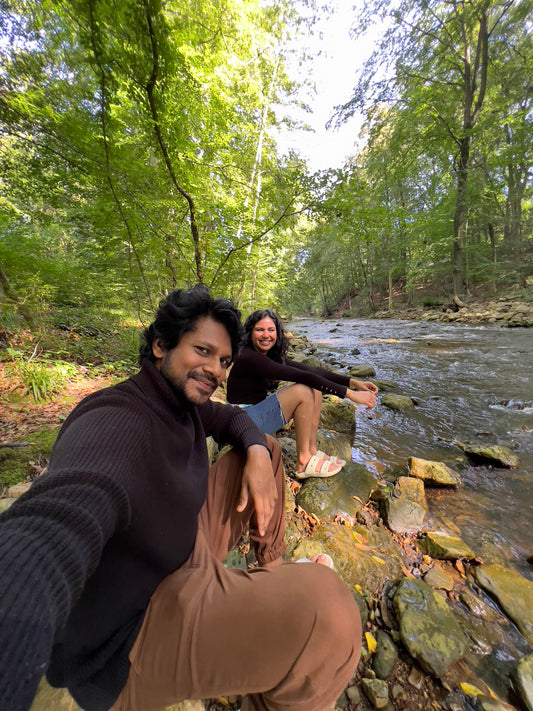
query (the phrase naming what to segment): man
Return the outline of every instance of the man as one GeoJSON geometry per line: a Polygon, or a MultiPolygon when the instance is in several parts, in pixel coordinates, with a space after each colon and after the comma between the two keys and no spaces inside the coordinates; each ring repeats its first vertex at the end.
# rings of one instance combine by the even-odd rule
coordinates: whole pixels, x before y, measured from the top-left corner
{"type": "Polygon", "coordinates": [[[0,706],[7,711],[27,711],[43,672],[53,686],[65,686],[86,711],[151,711],[186,699],[243,693],[243,710],[324,710],[336,699],[358,664],[361,629],[356,605],[336,574],[322,565],[281,565],[284,548],[283,470],[278,446],[259,431],[241,408],[217,404],[209,400],[236,354],[241,335],[240,314],[227,299],[213,299],[204,286],[172,292],[161,302],[155,320],[144,333],[140,372],[119,385],[94,393],[81,402],[66,420],[52,452],[48,471],[0,519],[0,706]],[[220,563],[248,523],[260,568],[250,573],[227,569],[220,563]],[[235,447],[209,469],[205,439],[208,434],[235,447]]]}

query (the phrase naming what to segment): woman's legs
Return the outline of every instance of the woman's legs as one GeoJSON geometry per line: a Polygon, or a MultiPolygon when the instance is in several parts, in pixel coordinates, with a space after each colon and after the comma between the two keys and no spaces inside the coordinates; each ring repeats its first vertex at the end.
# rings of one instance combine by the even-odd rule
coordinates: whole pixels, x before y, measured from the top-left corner
{"type": "MultiPolygon", "coordinates": [[[[316,439],[320,416],[322,400],[322,394],[306,385],[300,384],[294,384],[278,390],[277,395],[286,420],[294,419],[296,437],[297,459],[297,471],[303,473],[311,457],[317,453],[316,439]]],[[[331,470],[338,469],[336,462],[331,461],[331,470]]],[[[317,463],[316,472],[320,470],[323,460],[317,463]]]]}

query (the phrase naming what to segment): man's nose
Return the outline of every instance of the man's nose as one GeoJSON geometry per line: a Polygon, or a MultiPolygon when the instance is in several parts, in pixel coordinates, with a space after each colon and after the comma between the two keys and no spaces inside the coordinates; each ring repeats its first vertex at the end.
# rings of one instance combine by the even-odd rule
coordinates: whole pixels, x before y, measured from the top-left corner
{"type": "Polygon", "coordinates": [[[204,364],[204,370],[219,381],[223,380],[226,370],[226,369],[222,364],[218,357],[213,356],[208,359],[204,364]]]}

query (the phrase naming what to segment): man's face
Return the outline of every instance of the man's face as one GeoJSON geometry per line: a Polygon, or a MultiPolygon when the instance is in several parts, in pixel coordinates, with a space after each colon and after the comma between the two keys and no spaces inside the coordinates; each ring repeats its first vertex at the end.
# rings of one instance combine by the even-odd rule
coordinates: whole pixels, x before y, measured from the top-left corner
{"type": "Polygon", "coordinates": [[[231,340],[226,328],[220,323],[209,317],[201,317],[196,321],[195,330],[185,333],[174,348],[168,351],[163,349],[159,339],[153,341],[152,348],[156,361],[155,365],[178,393],[193,405],[204,404],[224,379],[232,358],[231,340]]]}

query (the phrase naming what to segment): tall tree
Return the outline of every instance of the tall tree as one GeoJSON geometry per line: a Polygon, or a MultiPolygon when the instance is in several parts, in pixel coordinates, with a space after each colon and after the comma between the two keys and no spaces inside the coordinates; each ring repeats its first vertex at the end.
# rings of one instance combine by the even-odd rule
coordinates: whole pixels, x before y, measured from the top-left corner
{"type": "Polygon", "coordinates": [[[442,171],[453,171],[455,178],[455,201],[451,217],[450,260],[454,293],[462,293],[465,285],[465,249],[471,211],[468,186],[472,168],[473,147],[478,151],[482,143],[486,124],[483,114],[494,110],[494,104],[487,108],[487,91],[495,82],[502,41],[502,34],[506,32],[508,40],[521,34],[524,3],[510,1],[470,0],[441,2],[437,0],[402,0],[393,4],[379,2],[372,6],[372,11],[379,16],[387,29],[373,56],[366,65],[354,92],[354,98],[338,112],[342,121],[356,109],[383,104],[398,107],[399,111],[388,116],[399,117],[409,113],[414,135],[419,137],[418,152],[435,152],[434,143],[439,142],[444,152],[454,156],[452,166],[441,163],[442,171]],[[424,130],[420,131],[417,122],[423,124],[424,130]]]}
{"type": "MultiPolygon", "coordinates": [[[[106,288],[134,294],[140,306],[152,307],[158,294],[172,286],[202,281],[236,294],[242,291],[243,264],[250,260],[255,245],[282,238],[284,227],[299,209],[301,166],[280,162],[269,130],[275,117],[268,105],[285,101],[292,89],[283,64],[283,39],[298,19],[290,1],[266,7],[257,0],[200,0],[145,0],[116,3],[105,0],[44,0],[40,3],[10,0],[3,17],[2,70],[6,88],[0,97],[1,162],[6,169],[2,213],[8,265],[14,287],[23,287],[40,262],[31,265],[16,255],[17,233],[22,229],[41,254],[43,231],[50,229],[46,260],[57,265],[65,258],[53,236],[61,233],[77,266],[68,272],[85,276],[82,299],[106,288]]],[[[47,283],[48,277],[42,270],[38,275],[47,283]]],[[[280,268],[272,251],[275,268],[280,268]]]]}

